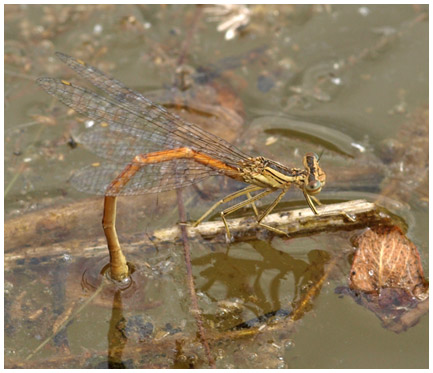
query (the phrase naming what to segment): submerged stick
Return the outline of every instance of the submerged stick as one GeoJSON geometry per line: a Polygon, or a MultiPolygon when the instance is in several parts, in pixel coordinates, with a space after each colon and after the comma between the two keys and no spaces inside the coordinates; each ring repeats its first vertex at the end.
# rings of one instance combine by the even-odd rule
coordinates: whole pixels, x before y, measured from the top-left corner
{"type": "Polygon", "coordinates": [[[95,298],[102,290],[105,284],[102,282],[100,286],[95,291],[73,314],[64,320],[63,321],[52,334],[48,337],[32,352],[25,358],[25,362],[29,360],[49,342],[72,320],[76,318],[79,313],[91,302],[95,299],[95,298]]]}
{"type": "MultiPolygon", "coordinates": [[[[205,350],[208,360],[209,364],[211,368],[216,368],[207,339],[203,323],[202,317],[202,313],[199,307],[198,302],[192,270],[190,248],[187,231],[185,226],[181,226],[180,229],[183,243],[185,263],[187,272],[187,283],[189,291],[191,296],[191,300],[192,312],[195,319],[198,330],[200,341],[205,350]]],[[[178,200],[178,205],[179,215],[182,220],[186,218],[186,215],[181,193],[179,189],[177,192],[178,200]]]]}

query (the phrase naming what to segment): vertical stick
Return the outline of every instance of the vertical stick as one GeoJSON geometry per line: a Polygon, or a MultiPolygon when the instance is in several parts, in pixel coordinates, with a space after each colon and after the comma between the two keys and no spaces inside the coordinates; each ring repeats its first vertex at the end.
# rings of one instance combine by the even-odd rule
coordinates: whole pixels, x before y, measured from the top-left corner
{"type": "MultiPolygon", "coordinates": [[[[201,311],[199,307],[198,302],[192,271],[190,249],[188,237],[185,225],[180,225],[184,250],[185,261],[187,273],[187,282],[191,297],[191,307],[193,315],[195,319],[198,330],[198,335],[207,355],[208,361],[211,368],[216,368],[215,361],[212,356],[210,348],[206,337],[205,330],[203,324],[201,311]]],[[[180,189],[177,189],[177,194],[179,215],[181,221],[186,221],[186,215],[180,189]]]]}
{"type": "Polygon", "coordinates": [[[121,249],[118,239],[115,227],[116,213],[116,208],[117,196],[105,196],[103,218],[102,223],[107,242],[110,258],[111,278],[117,281],[121,281],[128,277],[129,272],[126,259],[121,249]]]}

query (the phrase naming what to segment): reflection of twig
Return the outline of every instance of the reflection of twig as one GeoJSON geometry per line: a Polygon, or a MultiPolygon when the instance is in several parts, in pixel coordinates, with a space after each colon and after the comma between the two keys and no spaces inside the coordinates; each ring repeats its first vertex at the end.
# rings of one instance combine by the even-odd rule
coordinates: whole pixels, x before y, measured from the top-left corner
{"type": "Polygon", "coordinates": [[[52,339],[72,320],[97,296],[100,293],[104,286],[104,282],[101,282],[100,286],[96,289],[94,293],[79,307],[73,314],[62,322],[58,327],[56,331],[54,331],[52,335],[47,338],[31,353],[26,357],[26,361],[30,359],[40,350],[52,339]]]}
{"type": "MultiPolygon", "coordinates": [[[[200,309],[198,304],[197,295],[195,291],[195,287],[192,270],[189,241],[186,226],[182,225],[180,227],[184,251],[185,263],[187,271],[187,282],[191,297],[192,312],[197,324],[198,332],[201,342],[206,352],[209,364],[212,368],[216,368],[214,359],[211,354],[210,348],[206,337],[204,328],[200,309]]],[[[178,204],[179,216],[181,221],[186,221],[186,214],[184,206],[181,195],[181,190],[177,188],[178,204]]]]}

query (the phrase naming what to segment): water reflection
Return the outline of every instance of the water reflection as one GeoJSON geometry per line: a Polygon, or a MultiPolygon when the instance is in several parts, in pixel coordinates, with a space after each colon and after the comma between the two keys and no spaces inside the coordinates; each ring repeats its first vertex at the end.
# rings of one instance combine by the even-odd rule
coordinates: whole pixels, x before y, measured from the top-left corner
{"type": "Polygon", "coordinates": [[[324,250],[309,250],[305,258],[301,259],[295,257],[288,252],[284,252],[274,249],[265,242],[256,241],[248,245],[248,250],[242,250],[242,245],[232,245],[227,252],[219,252],[201,256],[192,261],[193,265],[199,268],[206,268],[200,270],[200,276],[203,282],[200,286],[200,290],[215,304],[222,299],[233,300],[244,299],[242,317],[237,313],[226,313],[227,318],[216,318],[215,314],[207,314],[208,319],[220,330],[226,330],[244,322],[249,318],[257,317],[281,310],[290,311],[298,306],[305,293],[323,276],[324,268],[331,256],[324,250]],[[240,249],[242,253],[233,253],[240,249]]]}

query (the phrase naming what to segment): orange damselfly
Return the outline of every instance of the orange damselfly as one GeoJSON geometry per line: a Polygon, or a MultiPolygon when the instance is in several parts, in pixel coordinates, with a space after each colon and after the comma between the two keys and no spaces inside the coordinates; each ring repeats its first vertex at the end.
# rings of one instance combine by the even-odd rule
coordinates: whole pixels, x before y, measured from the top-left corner
{"type": "Polygon", "coordinates": [[[104,97],[64,80],[46,77],[36,80],[41,87],[77,112],[90,118],[100,124],[79,139],[89,150],[111,161],[100,167],[88,167],[75,174],[71,182],[80,190],[105,196],[104,203],[103,226],[110,254],[111,276],[119,281],[128,274],[127,264],[119,243],[115,227],[117,196],[161,192],[195,184],[211,176],[224,175],[251,185],[216,202],[195,224],[196,226],[220,205],[244,195],[247,199],[222,211],[221,215],[229,240],[231,236],[226,216],[247,205],[251,205],[257,218],[258,224],[272,231],[285,234],[279,229],[263,224],[263,219],[272,211],[292,185],[301,189],[309,206],[314,213],[319,214],[313,202],[320,203],[313,195],[320,192],[326,181],[326,175],[319,165],[319,157],[314,153],[307,153],[303,159],[303,168],[289,168],[277,162],[261,157],[252,157],[244,153],[228,142],[173,114],[98,69],[70,56],[57,52],[56,56],[83,78],[106,93],[108,97],[104,97]],[[278,192],[278,196],[260,215],[254,202],[274,192],[278,192]]]}

